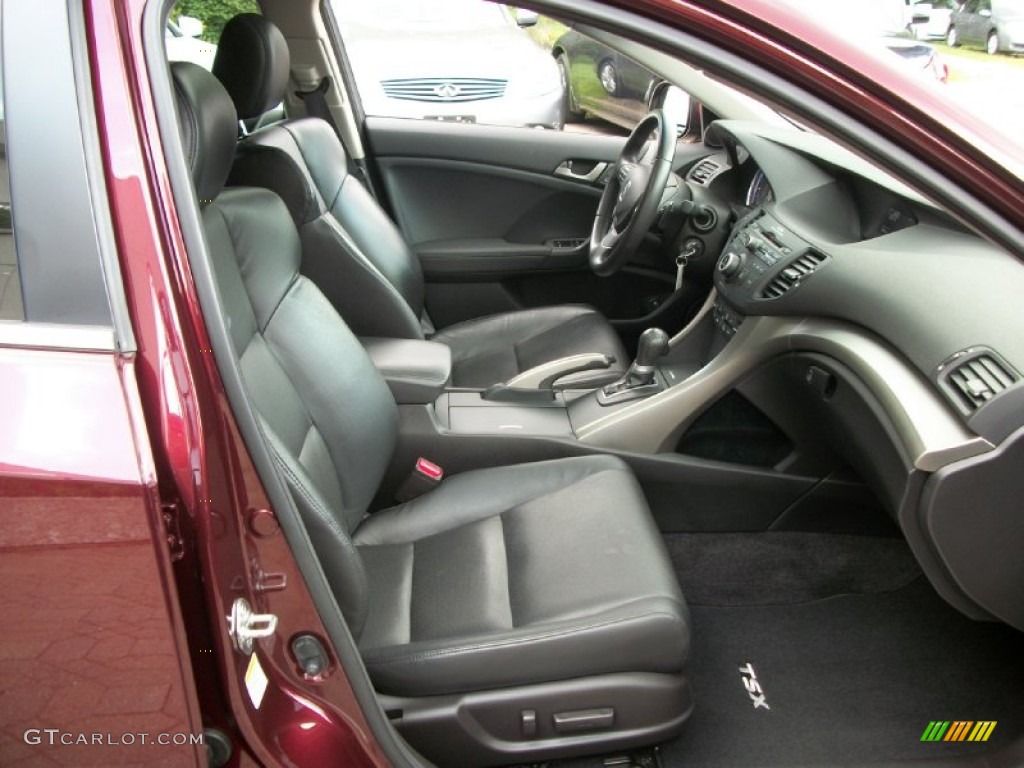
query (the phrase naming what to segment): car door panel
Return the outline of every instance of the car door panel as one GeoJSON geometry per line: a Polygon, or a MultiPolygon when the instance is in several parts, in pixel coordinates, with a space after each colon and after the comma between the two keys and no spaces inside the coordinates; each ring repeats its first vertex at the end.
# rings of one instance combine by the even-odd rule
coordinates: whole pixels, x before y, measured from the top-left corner
{"type": "Polygon", "coordinates": [[[368,117],[365,131],[387,198],[400,227],[422,263],[427,282],[427,308],[439,327],[481,315],[549,304],[581,302],[592,304],[613,319],[634,318],[646,314],[650,298],[672,292],[669,275],[634,265],[611,279],[595,277],[588,268],[586,244],[602,189],[600,164],[612,167],[625,140],[621,137],[368,117]]]}
{"type": "Polygon", "coordinates": [[[556,240],[588,237],[601,189],[564,180],[549,174],[531,173],[497,166],[451,160],[415,158],[379,158],[378,163],[399,224],[415,250],[440,241],[491,241],[499,253],[512,244],[540,246],[556,240]]]}
{"type": "Polygon", "coordinates": [[[419,157],[476,162],[546,174],[550,174],[563,161],[577,157],[612,162],[616,160],[625,141],[624,137],[531,129],[521,129],[475,124],[454,124],[438,121],[422,121],[397,118],[369,117],[365,121],[365,128],[376,158],[397,157],[419,157]]]}

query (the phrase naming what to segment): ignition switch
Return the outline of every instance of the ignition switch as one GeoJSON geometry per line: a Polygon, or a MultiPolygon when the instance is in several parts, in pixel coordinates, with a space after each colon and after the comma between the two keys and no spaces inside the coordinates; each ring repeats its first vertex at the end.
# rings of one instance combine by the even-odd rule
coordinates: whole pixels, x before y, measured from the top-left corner
{"type": "Polygon", "coordinates": [[[699,259],[703,255],[705,248],[704,241],[700,238],[691,236],[686,239],[681,246],[680,251],[687,254],[689,260],[699,259]]]}

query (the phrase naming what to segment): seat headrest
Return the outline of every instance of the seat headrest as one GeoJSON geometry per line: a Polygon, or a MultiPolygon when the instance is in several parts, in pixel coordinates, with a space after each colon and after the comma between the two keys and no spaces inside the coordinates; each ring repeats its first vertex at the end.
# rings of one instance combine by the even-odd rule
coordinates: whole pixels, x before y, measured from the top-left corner
{"type": "Polygon", "coordinates": [[[211,73],[195,64],[187,62],[173,62],[171,68],[179,128],[187,161],[200,205],[205,206],[219,194],[224,186],[233,161],[237,140],[237,117],[231,100],[223,86],[211,73]]]}
{"type": "Polygon", "coordinates": [[[276,26],[261,15],[248,13],[237,15],[226,23],[220,37],[212,71],[225,87],[234,103],[239,119],[246,120],[259,117],[283,101],[288,83],[290,60],[287,44],[281,32],[276,26]]]}

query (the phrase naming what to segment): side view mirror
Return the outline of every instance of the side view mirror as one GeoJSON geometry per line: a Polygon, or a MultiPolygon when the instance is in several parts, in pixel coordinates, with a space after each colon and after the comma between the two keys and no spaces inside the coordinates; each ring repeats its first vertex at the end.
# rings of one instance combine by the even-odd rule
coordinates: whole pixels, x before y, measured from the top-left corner
{"type": "Polygon", "coordinates": [[[201,36],[204,28],[203,22],[194,17],[182,15],[178,18],[177,23],[178,28],[184,37],[197,38],[201,36]]]}
{"type": "Polygon", "coordinates": [[[538,22],[539,16],[537,12],[521,9],[516,10],[516,21],[519,27],[524,28],[535,26],[538,22]]]}
{"type": "Polygon", "coordinates": [[[676,124],[678,134],[683,135],[687,128],[690,110],[690,95],[675,85],[670,85],[665,90],[661,106],[669,120],[676,124]]]}

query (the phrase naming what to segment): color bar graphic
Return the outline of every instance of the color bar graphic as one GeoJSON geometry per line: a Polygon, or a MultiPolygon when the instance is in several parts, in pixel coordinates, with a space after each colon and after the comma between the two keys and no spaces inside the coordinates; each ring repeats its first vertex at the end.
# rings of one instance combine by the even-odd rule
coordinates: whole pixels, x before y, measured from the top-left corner
{"type": "Polygon", "coordinates": [[[929,742],[936,741],[940,741],[950,725],[949,721],[930,721],[920,740],[929,742]]]}
{"type": "Polygon", "coordinates": [[[978,742],[984,742],[988,740],[997,725],[997,721],[930,721],[921,737],[921,742],[961,742],[965,741],[978,742]]]}

